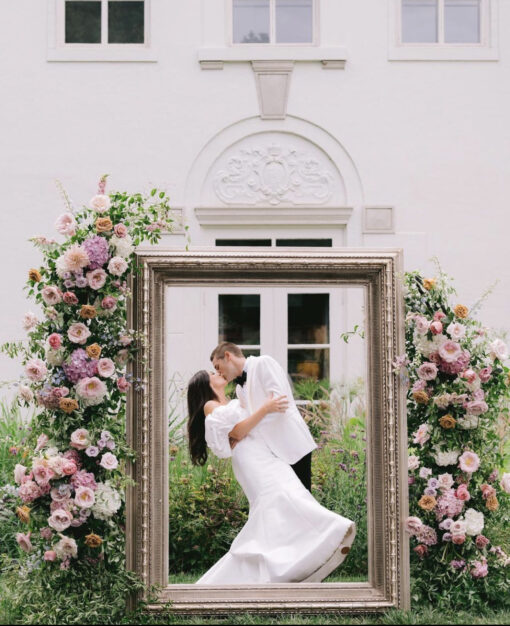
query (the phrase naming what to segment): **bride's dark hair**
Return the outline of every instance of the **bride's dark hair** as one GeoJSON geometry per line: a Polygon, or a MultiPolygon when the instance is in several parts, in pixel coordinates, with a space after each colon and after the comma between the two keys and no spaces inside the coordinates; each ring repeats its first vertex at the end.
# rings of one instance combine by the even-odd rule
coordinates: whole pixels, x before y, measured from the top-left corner
{"type": "Polygon", "coordinates": [[[205,437],[205,419],[204,406],[210,400],[218,400],[217,396],[211,387],[209,373],[205,370],[200,370],[189,380],[187,393],[188,413],[189,417],[187,426],[188,434],[188,442],[191,459],[194,465],[204,465],[207,460],[207,447],[205,437]]]}

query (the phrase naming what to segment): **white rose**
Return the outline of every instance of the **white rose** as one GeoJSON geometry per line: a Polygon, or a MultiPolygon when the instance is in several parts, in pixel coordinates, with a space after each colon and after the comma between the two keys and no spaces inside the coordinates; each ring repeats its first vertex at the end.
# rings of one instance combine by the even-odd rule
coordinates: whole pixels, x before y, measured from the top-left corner
{"type": "Polygon", "coordinates": [[[509,356],[508,352],[508,348],[504,342],[500,339],[496,339],[490,343],[490,354],[493,359],[497,358],[502,361],[506,360],[509,356]]]}
{"type": "Polygon", "coordinates": [[[461,519],[459,519],[451,523],[450,530],[450,534],[451,532],[452,536],[465,535],[467,531],[467,522],[461,519]]]}
{"type": "Polygon", "coordinates": [[[475,536],[481,533],[484,527],[484,514],[471,508],[466,511],[465,515],[466,529],[466,534],[471,536],[475,536]]]}
{"type": "Polygon", "coordinates": [[[125,259],[119,256],[116,256],[111,258],[108,264],[108,271],[113,275],[117,276],[121,276],[125,272],[128,267],[128,264],[125,259]]]}
{"type": "Polygon", "coordinates": [[[93,197],[90,201],[90,207],[99,213],[103,213],[107,211],[111,207],[111,203],[110,199],[107,195],[99,194],[93,197]]]}
{"type": "Polygon", "coordinates": [[[116,255],[126,258],[133,252],[135,248],[132,244],[132,238],[128,233],[124,238],[120,238],[114,235],[110,238],[110,244],[114,246],[115,248],[116,255]]]}
{"type": "Polygon", "coordinates": [[[500,485],[503,491],[510,494],[510,473],[504,473],[501,478],[500,483],[500,485]]]}

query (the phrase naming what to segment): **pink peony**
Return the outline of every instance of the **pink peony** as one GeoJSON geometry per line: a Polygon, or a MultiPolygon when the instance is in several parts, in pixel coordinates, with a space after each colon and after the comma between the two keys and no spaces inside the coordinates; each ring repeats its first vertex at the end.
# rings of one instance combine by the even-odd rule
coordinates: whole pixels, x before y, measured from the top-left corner
{"type": "Polygon", "coordinates": [[[25,373],[28,378],[34,382],[38,382],[44,379],[47,374],[47,369],[46,364],[40,358],[35,358],[28,361],[25,366],[25,373]]]}
{"type": "Polygon", "coordinates": [[[425,381],[429,381],[435,379],[438,371],[437,366],[433,363],[425,362],[418,368],[417,373],[419,378],[425,381]]]}
{"type": "Polygon", "coordinates": [[[439,348],[438,353],[441,358],[448,363],[452,363],[460,357],[462,353],[461,348],[459,344],[451,340],[446,340],[439,348]]]}
{"type": "Polygon", "coordinates": [[[81,486],[77,488],[74,500],[77,506],[81,508],[89,508],[93,506],[95,501],[94,491],[90,488],[81,486]]]}
{"type": "Polygon", "coordinates": [[[48,305],[54,305],[60,303],[62,300],[62,293],[60,289],[56,286],[46,285],[41,291],[41,295],[44,301],[48,305]]]}
{"type": "Polygon", "coordinates": [[[469,451],[465,451],[459,459],[459,468],[463,471],[467,473],[472,473],[476,471],[479,467],[480,463],[480,459],[476,453],[469,451]]]}
{"type": "Polygon", "coordinates": [[[130,384],[125,377],[122,376],[117,379],[117,385],[118,389],[122,392],[127,392],[130,386],[130,384]]]}
{"type": "Polygon", "coordinates": [[[67,212],[60,215],[55,222],[55,227],[58,232],[63,235],[70,237],[75,235],[77,223],[74,217],[71,212],[67,212]]]}
{"type": "Polygon", "coordinates": [[[100,404],[107,393],[107,388],[104,382],[95,376],[90,378],[87,377],[80,380],[76,386],[76,394],[82,401],[85,406],[90,406],[100,404]]]}
{"type": "Polygon", "coordinates": [[[86,273],[86,276],[88,284],[92,289],[97,290],[101,289],[104,285],[106,281],[107,275],[105,271],[101,267],[93,270],[86,273]]]}
{"type": "Polygon", "coordinates": [[[455,496],[460,500],[465,501],[469,501],[471,497],[467,487],[465,484],[461,484],[456,490],[455,492],[455,496]]]}
{"type": "Polygon", "coordinates": [[[30,538],[31,536],[31,532],[28,532],[28,534],[20,533],[16,533],[16,540],[22,550],[28,553],[32,551],[33,549],[30,538]]]}
{"type": "Polygon", "coordinates": [[[77,469],[77,467],[74,461],[72,460],[66,459],[63,461],[62,468],[62,473],[66,476],[72,475],[72,474],[76,473],[77,469]]]}
{"type": "Polygon", "coordinates": [[[68,511],[61,508],[57,508],[59,509],[54,510],[52,514],[48,519],[48,525],[58,532],[61,532],[70,526],[73,518],[72,514],[68,511]]]}
{"type": "Polygon", "coordinates": [[[56,552],[53,550],[49,550],[44,552],[44,561],[47,561],[52,562],[56,560],[57,556],[56,552]]]}
{"type": "Polygon", "coordinates": [[[55,350],[57,350],[61,347],[62,343],[62,336],[58,333],[52,333],[48,338],[48,342],[51,348],[55,350]]]}
{"type": "Polygon", "coordinates": [[[82,450],[86,448],[90,443],[90,436],[88,430],[81,428],[74,431],[71,435],[71,440],[70,445],[74,448],[78,450],[82,450]]]}
{"type": "Polygon", "coordinates": [[[115,370],[115,365],[110,358],[100,358],[97,364],[97,371],[99,375],[105,378],[110,377],[114,374],[115,370]]]}
{"type": "Polygon", "coordinates": [[[87,340],[91,333],[87,326],[80,322],[72,323],[67,332],[68,337],[71,342],[81,344],[85,344],[87,340]]]}
{"type": "Polygon", "coordinates": [[[488,411],[488,406],[486,402],[482,400],[474,400],[466,403],[465,407],[468,413],[472,415],[480,415],[488,411]]]}
{"type": "Polygon", "coordinates": [[[88,266],[90,261],[87,252],[78,244],[74,244],[63,254],[63,269],[69,271],[76,272],[88,266]]]}
{"type": "Polygon", "coordinates": [[[472,368],[468,368],[460,374],[461,378],[465,379],[470,384],[474,383],[477,377],[476,373],[472,368]]]}

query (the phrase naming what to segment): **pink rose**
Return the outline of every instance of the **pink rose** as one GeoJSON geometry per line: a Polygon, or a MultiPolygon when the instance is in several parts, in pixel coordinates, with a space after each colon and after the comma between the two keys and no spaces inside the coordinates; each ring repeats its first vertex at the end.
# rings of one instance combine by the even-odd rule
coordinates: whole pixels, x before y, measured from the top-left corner
{"type": "Polygon", "coordinates": [[[435,320],[437,321],[433,321],[430,325],[430,330],[434,335],[438,335],[442,333],[443,329],[443,324],[439,321],[435,320]]]}
{"type": "Polygon", "coordinates": [[[66,304],[70,305],[74,305],[78,303],[78,297],[73,292],[69,291],[68,291],[63,294],[63,299],[66,304]]]}
{"type": "Polygon", "coordinates": [[[445,313],[441,311],[438,311],[434,313],[433,318],[434,321],[439,321],[444,318],[446,317],[446,315],[445,313]]]}
{"type": "Polygon", "coordinates": [[[457,545],[462,545],[465,541],[465,535],[452,535],[452,543],[456,544],[457,545]]]}
{"type": "Polygon", "coordinates": [[[126,271],[128,267],[128,263],[124,258],[119,256],[116,256],[111,258],[108,264],[108,269],[111,274],[116,276],[120,276],[126,271]]]}
{"type": "Polygon", "coordinates": [[[24,466],[20,464],[16,464],[15,466],[14,473],[14,479],[17,484],[22,484],[24,478],[26,473],[27,468],[24,466]]]}
{"type": "Polygon", "coordinates": [[[46,364],[40,358],[35,358],[28,361],[25,366],[25,373],[28,378],[34,382],[38,382],[44,379],[47,373],[47,369],[46,364]]]}
{"type": "Polygon", "coordinates": [[[122,238],[123,238],[127,235],[128,231],[126,225],[122,223],[119,223],[114,226],[114,233],[117,237],[122,238]]]}
{"type": "Polygon", "coordinates": [[[461,377],[465,379],[468,383],[472,384],[476,379],[477,375],[475,371],[473,369],[469,368],[468,368],[460,374],[461,377]]]}
{"type": "Polygon", "coordinates": [[[90,207],[99,213],[103,213],[109,210],[111,203],[110,199],[107,195],[103,194],[98,194],[93,197],[90,201],[90,207]]]}
{"type": "Polygon", "coordinates": [[[16,534],[16,538],[17,542],[22,550],[28,553],[32,551],[33,549],[30,538],[31,536],[31,532],[27,533],[29,534],[19,533],[16,534]]]}
{"type": "Polygon", "coordinates": [[[419,378],[425,381],[429,381],[435,379],[438,371],[437,366],[433,363],[425,362],[418,368],[417,373],[419,378]]]}
{"type": "Polygon", "coordinates": [[[459,466],[461,470],[467,473],[471,473],[475,472],[478,468],[480,464],[480,460],[477,454],[470,451],[465,451],[459,459],[459,466]]]}
{"type": "Polygon", "coordinates": [[[422,529],[423,525],[422,521],[417,517],[408,517],[405,522],[404,528],[406,532],[407,532],[413,536],[417,535],[420,531],[422,529]]]}
{"type": "Polygon", "coordinates": [[[478,375],[482,383],[486,383],[491,377],[492,372],[492,368],[491,366],[487,366],[479,371],[478,375]]]}
{"type": "Polygon", "coordinates": [[[74,217],[71,212],[66,212],[58,217],[55,223],[55,227],[58,232],[63,235],[68,236],[74,236],[76,229],[76,221],[74,217]]]}
{"type": "Polygon", "coordinates": [[[71,441],[70,445],[74,448],[78,450],[82,450],[90,445],[90,436],[88,430],[81,428],[74,431],[71,435],[71,441]]]}
{"type": "Polygon", "coordinates": [[[480,487],[482,494],[483,499],[485,500],[492,496],[496,494],[496,492],[495,488],[490,485],[486,484],[482,484],[480,487]]]}
{"type": "Polygon", "coordinates": [[[114,310],[116,307],[117,300],[115,297],[111,296],[107,296],[102,299],[101,304],[101,308],[105,309],[106,310],[114,310]]]}
{"type": "Polygon", "coordinates": [[[452,363],[456,361],[460,357],[462,353],[460,345],[456,342],[449,340],[447,340],[440,346],[438,351],[439,355],[442,359],[448,363],[452,363]]]}
{"type": "Polygon", "coordinates": [[[474,400],[465,404],[465,407],[468,413],[472,415],[480,415],[488,411],[488,406],[486,402],[482,400],[474,400]]]}
{"type": "Polygon", "coordinates": [[[47,561],[51,562],[55,561],[57,556],[55,551],[51,550],[47,550],[49,551],[45,551],[44,556],[44,561],[47,561]]]}
{"type": "Polygon", "coordinates": [[[464,501],[469,501],[471,497],[467,487],[465,484],[461,484],[455,491],[455,495],[459,500],[464,501]]]}
{"type": "Polygon", "coordinates": [[[110,377],[114,374],[115,370],[115,365],[110,358],[102,358],[98,360],[97,368],[99,375],[105,378],[110,377]]]}
{"type": "Polygon", "coordinates": [[[62,503],[70,499],[71,494],[72,490],[71,486],[68,484],[62,484],[58,487],[51,488],[50,495],[52,500],[59,503],[62,503]]]}
{"type": "Polygon", "coordinates": [[[88,337],[90,337],[91,333],[87,326],[80,322],[75,322],[69,327],[67,332],[69,340],[74,343],[77,343],[82,345],[86,343],[88,337]]]}
{"type": "Polygon", "coordinates": [[[122,392],[127,392],[130,386],[130,384],[125,377],[121,376],[123,377],[118,378],[117,381],[117,385],[118,389],[122,392]]]}
{"type": "Polygon", "coordinates": [[[44,301],[48,305],[54,305],[60,303],[62,300],[62,291],[55,286],[48,285],[43,288],[41,292],[41,295],[44,301]]]}
{"type": "Polygon", "coordinates": [[[430,322],[423,316],[417,316],[415,319],[416,328],[418,333],[423,335],[426,334],[429,329],[430,325],[430,322]]]}
{"type": "Polygon", "coordinates": [[[58,532],[61,532],[69,527],[73,518],[72,514],[68,511],[63,509],[56,509],[48,519],[48,525],[58,532]]]}
{"type": "Polygon", "coordinates": [[[421,558],[423,558],[427,555],[428,551],[428,547],[425,544],[421,544],[417,546],[412,550],[421,558]]]}
{"type": "Polygon", "coordinates": [[[489,543],[489,539],[486,537],[482,535],[478,535],[476,538],[475,542],[476,546],[478,549],[482,549],[486,547],[489,543]]]}
{"type": "Polygon", "coordinates": [[[74,500],[77,506],[83,509],[86,508],[91,508],[95,502],[95,498],[94,491],[88,487],[81,486],[77,488],[76,493],[74,500]]]}
{"type": "Polygon", "coordinates": [[[100,404],[107,393],[107,388],[104,382],[95,376],[93,377],[86,377],[81,379],[76,386],[76,393],[77,395],[85,406],[90,406],[100,404]]]}
{"type": "Polygon", "coordinates": [[[101,267],[93,270],[86,273],[86,277],[89,285],[92,289],[97,290],[101,289],[104,285],[106,281],[107,275],[105,271],[101,267]]]}
{"type": "Polygon", "coordinates": [[[42,465],[38,465],[34,470],[34,477],[36,482],[41,486],[46,485],[55,475],[53,471],[49,468],[42,465]]]}
{"type": "Polygon", "coordinates": [[[52,349],[57,350],[61,347],[62,341],[62,337],[60,334],[56,333],[52,333],[48,338],[48,342],[52,349]]]}
{"type": "Polygon", "coordinates": [[[116,469],[118,465],[118,461],[115,455],[109,452],[108,452],[103,455],[101,459],[100,464],[104,469],[111,470],[116,469]]]}

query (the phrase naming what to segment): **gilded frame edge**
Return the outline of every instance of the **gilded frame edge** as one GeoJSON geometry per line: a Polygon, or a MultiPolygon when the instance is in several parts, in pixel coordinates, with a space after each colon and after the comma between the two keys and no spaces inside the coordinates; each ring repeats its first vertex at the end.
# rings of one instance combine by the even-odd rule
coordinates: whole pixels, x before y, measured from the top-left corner
{"type": "MultiPolygon", "coordinates": [[[[137,463],[128,463],[127,472],[137,483],[126,491],[126,568],[137,573],[147,585],[158,584],[162,587],[157,602],[148,605],[148,610],[157,611],[169,606],[177,614],[220,614],[244,612],[277,613],[289,612],[318,613],[326,612],[373,613],[393,608],[410,609],[409,542],[402,525],[408,514],[407,476],[407,435],[405,391],[401,381],[392,371],[392,361],[404,351],[404,309],[402,292],[403,252],[400,248],[368,249],[343,248],[265,251],[259,249],[199,248],[191,251],[154,247],[135,251],[141,273],[130,277],[131,298],[128,302],[128,327],[141,331],[148,340],[140,346],[139,355],[128,367],[133,376],[142,378],[144,389],[139,392],[129,391],[127,410],[127,442],[137,452],[137,463]],[[160,522],[168,517],[168,446],[164,445],[167,435],[161,400],[164,395],[164,337],[158,336],[164,324],[164,288],[166,284],[219,283],[247,283],[248,273],[254,283],[262,278],[277,283],[285,279],[298,283],[332,283],[367,287],[368,367],[374,367],[369,394],[372,414],[380,410],[381,420],[372,420],[367,445],[373,444],[376,453],[369,463],[369,520],[374,520],[376,512],[383,517],[380,525],[369,523],[369,583],[281,584],[198,588],[193,585],[168,585],[168,525],[160,522]],[[382,437],[379,443],[373,436],[378,434],[382,437]],[[375,482],[373,476],[384,477],[375,482]]],[[[134,608],[141,596],[133,595],[128,599],[128,608],[134,608]]]]}

